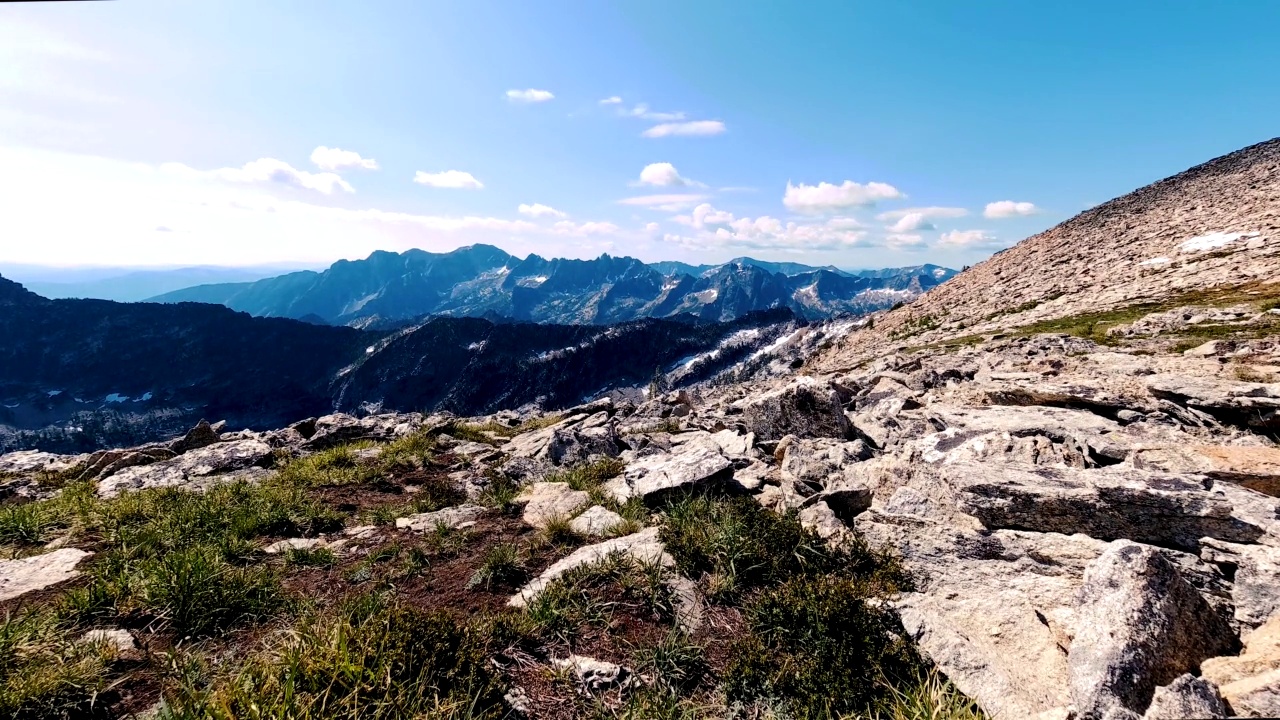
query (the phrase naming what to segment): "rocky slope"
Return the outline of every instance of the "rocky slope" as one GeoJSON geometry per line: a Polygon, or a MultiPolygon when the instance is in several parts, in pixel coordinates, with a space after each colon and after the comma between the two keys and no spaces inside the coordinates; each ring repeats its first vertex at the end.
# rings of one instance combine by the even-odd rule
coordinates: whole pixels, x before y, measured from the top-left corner
{"type": "Polygon", "coordinates": [[[663,318],[686,314],[709,320],[729,321],[757,311],[787,307],[803,318],[818,319],[882,309],[917,295],[954,275],[954,271],[930,265],[853,274],[834,269],[740,258],[718,266],[691,266],[680,263],[645,264],[633,258],[603,255],[593,260],[545,259],[535,254],[521,260],[491,246],[476,245],[441,254],[412,249],[403,253],[377,252],[362,261],[340,261],[321,273],[305,271],[254,282],[198,286],[153,298],[159,302],[189,301],[218,303],[259,316],[302,318],[313,316],[333,324],[392,327],[430,315],[503,318],[544,323],[577,324],[608,324],[644,318],[663,318]]]}
{"type": "MultiPolygon", "coordinates": [[[[638,401],[608,398],[555,415],[505,412],[470,420],[414,414],[325,417],[267,433],[221,433],[204,426],[171,443],[86,456],[23,453],[0,456],[12,497],[49,497],[59,479],[103,498],[155,487],[215,488],[238,477],[271,483],[278,457],[320,458],[324,449],[355,441],[360,465],[399,451],[394,439],[430,433],[448,452],[452,501],[381,527],[289,534],[288,542],[329,547],[352,563],[431,528],[475,526],[491,536],[502,511],[482,507],[505,482],[519,489],[520,524],[528,528],[570,527],[577,540],[545,557],[509,591],[504,610],[536,623],[544,594],[584,592],[580,574],[628,558],[649,567],[668,593],[671,626],[705,643],[722,713],[770,713],[805,694],[774,674],[763,689],[747,680],[777,660],[814,688],[849,678],[820,671],[889,662],[877,643],[902,638],[990,717],[1095,720],[1280,716],[1280,289],[1275,268],[1280,188],[1280,141],[1237,152],[1101,206],[978,265],[905,307],[859,322],[795,329],[771,342],[796,354],[739,383],[710,383],[638,401]],[[709,558],[739,558],[745,516],[725,510],[743,498],[798,522],[849,556],[842,568],[867,567],[866,547],[890,554],[907,581],[861,576],[838,585],[736,587],[741,578],[709,558]],[[831,656],[794,656],[794,646],[761,644],[742,661],[740,644],[717,644],[724,635],[750,637],[766,616],[776,636],[809,632],[799,646],[836,649],[831,656]],[[838,604],[857,629],[833,623],[812,631],[817,606],[794,612],[782,599],[838,604]],[[689,555],[691,536],[732,538],[726,546],[689,555]],[[689,496],[715,499],[689,519],[689,496]],[[855,637],[870,640],[856,651],[841,644],[855,637]],[[613,537],[592,535],[607,524],[613,537]]],[[[586,713],[574,698],[587,697],[617,716],[654,687],[678,688],[679,667],[640,671],[617,644],[640,622],[630,615],[583,643],[499,652],[507,709],[540,718],[586,713]]],[[[90,541],[72,533],[5,566],[14,593],[33,593],[93,566],[90,541]]],[[[404,592],[404,598],[474,602],[444,584],[404,592]]],[[[390,492],[405,492],[402,477],[373,464],[367,472],[390,492]]],[[[709,707],[706,684],[670,692],[709,707]]],[[[606,597],[618,607],[634,607],[633,585],[606,597]]],[[[861,686],[852,682],[827,699],[845,703],[861,686]]],[[[792,544],[774,558],[802,556],[792,544]]],[[[753,556],[743,568],[773,562],[753,556]]]]}

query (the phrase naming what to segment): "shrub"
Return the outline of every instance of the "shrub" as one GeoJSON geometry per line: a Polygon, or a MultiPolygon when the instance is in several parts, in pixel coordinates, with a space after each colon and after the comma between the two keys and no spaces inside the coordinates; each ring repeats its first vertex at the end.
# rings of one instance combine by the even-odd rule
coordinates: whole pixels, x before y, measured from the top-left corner
{"type": "Polygon", "coordinates": [[[708,594],[713,600],[728,601],[754,589],[769,586],[799,576],[838,572],[853,575],[876,575],[892,588],[905,582],[895,563],[885,556],[872,552],[858,541],[841,548],[833,548],[814,532],[803,528],[793,513],[782,515],[763,508],[750,497],[722,498],[696,493],[675,502],[665,512],[660,535],[683,573],[692,578],[707,577],[708,594]]]}
{"type": "Polygon", "coordinates": [[[886,682],[895,684],[913,676],[919,664],[909,645],[895,631],[900,632],[891,613],[867,601],[871,588],[864,581],[833,575],[796,577],[775,588],[764,591],[747,605],[748,634],[731,646],[729,663],[724,672],[726,695],[730,701],[748,702],[762,698],[780,699],[799,720],[837,717],[841,714],[866,710],[886,694],[886,682]]]}
{"type": "Polygon", "coordinates": [[[203,663],[191,663],[174,693],[166,716],[172,720],[233,720],[237,718],[288,718],[292,720],[389,720],[393,718],[502,718],[506,713],[502,688],[485,656],[492,626],[480,623],[464,626],[447,613],[418,611],[374,595],[362,595],[330,611],[313,611],[291,632],[277,636],[270,645],[230,672],[213,676],[203,663]]]}
{"type": "Polygon", "coordinates": [[[525,574],[524,562],[517,547],[508,543],[499,543],[487,549],[479,566],[468,581],[467,588],[483,587],[488,591],[495,586],[509,587],[514,585],[524,578],[525,574]]]}

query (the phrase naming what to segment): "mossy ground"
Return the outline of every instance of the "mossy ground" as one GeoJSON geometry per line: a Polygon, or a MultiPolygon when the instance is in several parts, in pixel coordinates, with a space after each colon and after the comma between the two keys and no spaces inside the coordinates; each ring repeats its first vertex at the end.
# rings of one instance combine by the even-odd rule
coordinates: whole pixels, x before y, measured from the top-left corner
{"type": "MultiPolygon", "coordinates": [[[[52,539],[95,552],[78,580],[0,606],[0,716],[19,718],[119,718],[166,700],[161,717],[187,720],[257,718],[508,718],[508,689],[525,688],[536,717],[555,718],[977,718],[979,714],[928,670],[895,630],[893,615],[879,602],[907,584],[893,559],[856,544],[833,550],[789,516],[768,512],[749,499],[692,494],[655,509],[636,503],[618,506],[632,529],[657,523],[679,570],[697,582],[709,601],[706,622],[691,635],[680,628],[667,569],[617,557],[568,573],[524,610],[509,609],[505,602],[522,583],[588,541],[568,531],[534,531],[509,510],[513,488],[489,486],[489,511],[471,528],[416,533],[385,527],[357,552],[317,547],[268,556],[261,549],[277,539],[331,534],[347,527],[456,504],[466,498],[447,478],[462,460],[438,449],[431,436],[414,436],[380,448],[361,443],[288,460],[261,484],[231,483],[200,493],[177,489],[146,490],[100,500],[88,483],[72,481],[51,501],[0,505],[0,542],[11,555],[33,553],[52,539]],[[629,666],[642,680],[636,686],[585,694],[549,661],[574,652],[629,666]],[[79,640],[88,629],[127,628],[140,646],[127,652],[79,640]]],[[[604,499],[600,485],[623,470],[615,461],[568,469],[553,478],[604,499]]]]}

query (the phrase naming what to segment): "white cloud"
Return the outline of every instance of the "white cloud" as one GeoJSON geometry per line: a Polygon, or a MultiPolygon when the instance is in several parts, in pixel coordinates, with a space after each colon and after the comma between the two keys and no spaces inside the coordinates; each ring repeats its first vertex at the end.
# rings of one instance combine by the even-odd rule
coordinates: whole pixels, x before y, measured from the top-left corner
{"type": "Polygon", "coordinates": [[[966,249],[992,247],[1000,244],[1000,241],[983,230],[953,230],[942,234],[936,245],[938,247],[966,249]]]}
{"type": "Polygon", "coordinates": [[[0,146],[0,194],[6,210],[0,214],[0,237],[24,239],[21,243],[1,243],[6,262],[54,265],[153,266],[292,264],[327,264],[341,258],[359,259],[376,250],[399,251],[414,247],[439,252],[474,243],[492,243],[520,256],[534,251],[549,257],[592,257],[620,246],[633,253],[654,235],[641,221],[630,228],[599,222],[556,227],[511,213],[512,218],[471,215],[427,215],[378,209],[328,206],[329,197],[316,192],[300,194],[278,184],[229,181],[211,172],[200,172],[178,165],[159,166],[83,155],[0,146]]]}
{"type": "Polygon", "coordinates": [[[850,227],[848,218],[839,218],[823,223],[785,223],[773,217],[737,218],[731,213],[716,209],[709,204],[703,203],[694,208],[690,215],[673,217],[674,221],[699,231],[694,236],[666,235],[665,240],[688,246],[692,249],[705,249],[711,247],[763,250],[816,251],[845,249],[859,245],[867,233],[850,227]]]}
{"type": "Polygon", "coordinates": [[[637,184],[663,187],[670,186],[684,186],[705,187],[705,184],[682,177],[672,163],[651,163],[642,169],[637,184]]]}
{"type": "Polygon", "coordinates": [[[1005,200],[986,204],[983,214],[985,218],[997,219],[1021,216],[1030,216],[1040,211],[1033,203],[1005,200]]]}
{"type": "Polygon", "coordinates": [[[932,230],[936,229],[934,225],[927,220],[923,214],[919,213],[910,213],[903,216],[887,228],[892,232],[897,233],[905,233],[924,230],[932,230]]]}
{"type": "Polygon", "coordinates": [[[522,90],[508,90],[505,95],[509,101],[523,103],[539,103],[549,101],[555,97],[553,93],[545,90],[531,88],[522,90]]]}
{"type": "Polygon", "coordinates": [[[707,121],[676,122],[661,123],[642,132],[642,136],[648,138],[657,138],[675,136],[709,136],[721,134],[726,131],[726,125],[721,121],[707,121]]]}
{"type": "Polygon", "coordinates": [[[623,114],[633,117],[656,122],[671,122],[685,120],[687,115],[684,111],[662,112],[652,111],[647,104],[636,104],[630,111],[623,111],[623,114]]]}
{"type": "Polygon", "coordinates": [[[200,171],[179,163],[167,163],[161,166],[161,170],[173,175],[192,177],[205,177],[226,182],[253,184],[271,184],[318,191],[325,194],[331,194],[338,191],[347,192],[354,192],[354,188],[337,174],[329,172],[312,173],[294,168],[286,162],[271,158],[264,158],[247,163],[242,168],[223,168],[210,171],[200,171]]]}
{"type": "Polygon", "coordinates": [[[322,169],[332,171],[353,168],[361,168],[371,170],[378,170],[379,166],[376,160],[361,157],[357,152],[335,148],[330,148],[323,146],[319,146],[312,153],[310,157],[313,164],[322,169]]]}
{"type": "Polygon", "coordinates": [[[783,198],[783,205],[794,212],[819,214],[851,208],[871,206],[879,201],[904,198],[906,196],[893,186],[878,182],[870,182],[865,185],[846,180],[843,184],[837,185],[821,181],[818,185],[792,185],[789,181],[783,198]]]}
{"type": "Polygon", "coordinates": [[[591,221],[580,223],[565,220],[557,222],[552,225],[552,231],[558,234],[578,236],[603,235],[611,235],[619,232],[620,228],[611,222],[603,222],[591,221]]]}
{"type": "Polygon", "coordinates": [[[417,171],[413,182],[436,188],[463,189],[482,189],[484,185],[470,173],[456,170],[450,170],[437,173],[429,173],[422,171],[417,171]]]}
{"type": "Polygon", "coordinates": [[[677,212],[691,208],[707,199],[707,195],[688,193],[684,194],[663,194],[640,196],[621,199],[617,202],[622,205],[637,206],[668,212],[677,212]]]}
{"type": "Polygon", "coordinates": [[[926,219],[955,218],[964,217],[970,214],[966,208],[932,206],[928,207],[907,208],[891,210],[876,215],[876,219],[883,222],[896,221],[908,215],[919,215],[926,219]]]}
{"type": "Polygon", "coordinates": [[[900,250],[914,250],[923,249],[925,245],[922,235],[916,234],[894,233],[886,236],[885,245],[891,249],[900,250]]]}
{"type": "Polygon", "coordinates": [[[618,96],[610,96],[599,101],[599,105],[617,105],[622,103],[623,99],[618,96]]]}
{"type": "Polygon", "coordinates": [[[522,215],[535,218],[548,217],[565,218],[568,214],[554,208],[537,203],[531,204],[520,204],[517,211],[522,215]]]}

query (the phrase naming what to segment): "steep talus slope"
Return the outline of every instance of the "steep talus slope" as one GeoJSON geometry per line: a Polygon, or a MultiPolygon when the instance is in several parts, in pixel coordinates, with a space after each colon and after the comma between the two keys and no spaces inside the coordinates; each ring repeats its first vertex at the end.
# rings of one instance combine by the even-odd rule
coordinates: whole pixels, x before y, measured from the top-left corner
{"type": "Polygon", "coordinates": [[[1272,139],[1213,160],[1100,205],[975,265],[902,309],[877,320],[874,329],[849,338],[846,351],[829,356],[832,368],[887,349],[897,337],[913,336],[913,344],[1028,325],[1032,323],[1165,300],[1209,289],[1273,282],[1280,277],[1280,139],[1272,139]]]}

